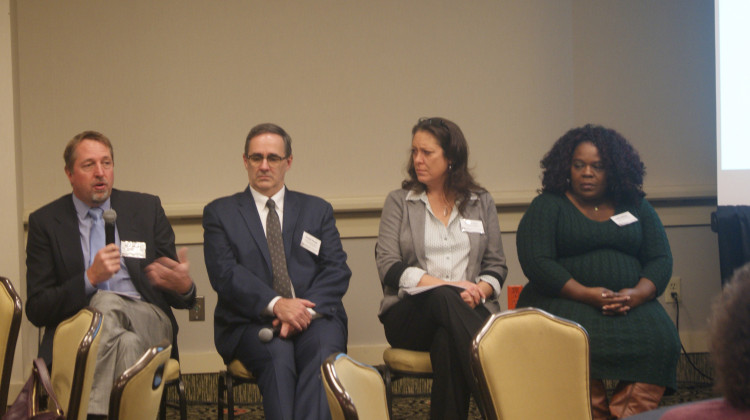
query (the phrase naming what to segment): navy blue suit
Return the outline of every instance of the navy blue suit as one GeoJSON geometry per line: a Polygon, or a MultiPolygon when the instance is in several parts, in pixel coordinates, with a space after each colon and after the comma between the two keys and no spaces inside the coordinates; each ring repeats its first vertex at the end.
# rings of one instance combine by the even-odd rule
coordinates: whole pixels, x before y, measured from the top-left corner
{"type": "Polygon", "coordinates": [[[284,199],[282,232],[288,270],[297,298],[310,300],[316,305],[314,310],[323,317],[312,321],[308,329],[288,339],[274,338],[270,343],[261,343],[258,337],[259,329],[270,326],[270,319],[262,314],[271,300],[278,295],[272,287],[272,269],[267,242],[258,212],[251,193],[248,187],[244,192],[215,200],[205,207],[203,216],[205,261],[210,281],[219,296],[214,318],[216,348],[226,363],[237,358],[258,377],[267,419],[331,418],[320,376],[320,366],[330,353],[346,351],[347,317],[342,303],[351,275],[336,227],[331,205],[320,198],[287,190],[284,199]],[[315,254],[300,246],[304,231],[321,241],[319,253],[315,254]]]}

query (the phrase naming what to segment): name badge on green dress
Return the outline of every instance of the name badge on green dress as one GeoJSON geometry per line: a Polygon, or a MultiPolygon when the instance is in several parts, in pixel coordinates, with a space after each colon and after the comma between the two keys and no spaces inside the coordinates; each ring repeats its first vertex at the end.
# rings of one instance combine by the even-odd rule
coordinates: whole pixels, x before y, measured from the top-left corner
{"type": "Polygon", "coordinates": [[[611,219],[614,222],[620,227],[625,226],[638,221],[638,219],[628,211],[612,216],[611,219]]]}

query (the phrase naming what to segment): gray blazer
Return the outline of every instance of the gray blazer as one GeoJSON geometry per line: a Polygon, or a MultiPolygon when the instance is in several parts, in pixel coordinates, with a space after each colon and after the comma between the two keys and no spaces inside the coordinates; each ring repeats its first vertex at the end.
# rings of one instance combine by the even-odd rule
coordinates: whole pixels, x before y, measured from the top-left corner
{"type": "MultiPolygon", "coordinates": [[[[400,277],[407,267],[419,267],[426,270],[425,244],[424,246],[426,209],[424,202],[420,200],[407,200],[408,191],[401,189],[390,192],[386,200],[381,217],[376,252],[376,263],[384,295],[380,306],[379,315],[383,314],[400,299],[398,294],[400,277]]],[[[480,275],[490,275],[497,279],[501,287],[507,275],[507,267],[502,245],[496,207],[493,199],[487,191],[473,194],[462,215],[465,219],[482,220],[485,234],[469,234],[470,247],[469,260],[466,276],[466,281],[476,281],[480,275]]],[[[500,308],[496,298],[487,301],[485,305],[490,312],[498,312],[500,308]]]]}

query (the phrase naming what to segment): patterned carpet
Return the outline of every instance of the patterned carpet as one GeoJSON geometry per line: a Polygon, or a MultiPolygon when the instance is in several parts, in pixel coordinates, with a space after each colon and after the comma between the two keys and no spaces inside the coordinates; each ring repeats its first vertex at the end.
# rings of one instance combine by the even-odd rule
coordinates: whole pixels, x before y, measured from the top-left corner
{"type": "MultiPolygon", "coordinates": [[[[194,374],[184,375],[188,402],[188,419],[218,419],[216,398],[218,374],[194,374]]],[[[394,392],[411,395],[394,399],[393,419],[428,419],[430,405],[429,398],[430,380],[420,379],[404,379],[394,383],[394,392]]],[[[677,392],[662,399],[661,406],[667,406],[717,397],[710,382],[695,371],[683,356],[678,367],[678,388],[677,392]]],[[[238,420],[249,420],[264,419],[260,396],[256,385],[244,385],[235,389],[236,402],[235,417],[238,420]]],[[[703,372],[710,376],[712,371],[707,354],[691,354],[692,362],[703,372]]],[[[167,411],[167,418],[171,420],[179,420],[179,413],[176,407],[177,395],[170,390],[167,398],[171,403],[167,411]]],[[[481,419],[478,409],[473,402],[468,419],[481,419]]],[[[609,388],[614,388],[614,383],[605,382],[609,388]]]]}
{"type": "MultiPolygon", "coordinates": [[[[429,396],[398,398],[394,400],[394,420],[401,419],[429,419],[429,396]]],[[[710,385],[702,384],[680,384],[680,388],[676,394],[664,397],[661,406],[668,406],[685,402],[696,401],[715,397],[710,385]]],[[[191,402],[188,406],[188,419],[218,419],[216,403],[201,403],[191,402]]],[[[236,420],[247,420],[264,419],[263,410],[260,403],[241,404],[236,407],[235,416],[236,420]]],[[[168,407],[167,418],[171,420],[179,420],[179,414],[176,407],[168,407]]],[[[482,419],[476,406],[472,402],[469,419],[482,419]]]]}

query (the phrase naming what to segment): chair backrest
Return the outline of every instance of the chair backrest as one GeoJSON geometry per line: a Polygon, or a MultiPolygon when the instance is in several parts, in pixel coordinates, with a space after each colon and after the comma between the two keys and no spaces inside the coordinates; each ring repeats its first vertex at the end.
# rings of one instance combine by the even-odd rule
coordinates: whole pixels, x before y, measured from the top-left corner
{"type": "Polygon", "coordinates": [[[0,276],[0,385],[0,416],[4,414],[6,410],[10,379],[16,344],[22,317],[22,303],[20,298],[9,279],[0,276]]]}
{"type": "Polygon", "coordinates": [[[366,420],[371,419],[376,420],[389,419],[385,385],[379,372],[371,366],[360,363],[352,359],[344,353],[337,353],[328,357],[321,367],[322,376],[333,420],[366,420]]]}
{"type": "Polygon", "coordinates": [[[158,415],[165,381],[164,374],[166,364],[170,361],[171,346],[166,342],[156,346],[149,348],[139,360],[133,366],[129,368],[115,381],[111,392],[108,419],[113,420],[131,420],[156,419],[158,415]]]}
{"type": "Polygon", "coordinates": [[[472,368],[479,385],[482,406],[488,418],[504,420],[547,418],[562,419],[591,419],[591,408],[589,382],[589,348],[587,331],[578,324],[555,316],[536,308],[524,308],[491,315],[472,343],[472,368]]]}
{"type": "Polygon", "coordinates": [[[53,349],[51,379],[53,389],[68,419],[72,420],[77,419],[86,420],[89,397],[93,380],[102,322],[102,315],[96,308],[86,307],[73,316],[60,323],[56,328],[53,343],[53,349]]]}

